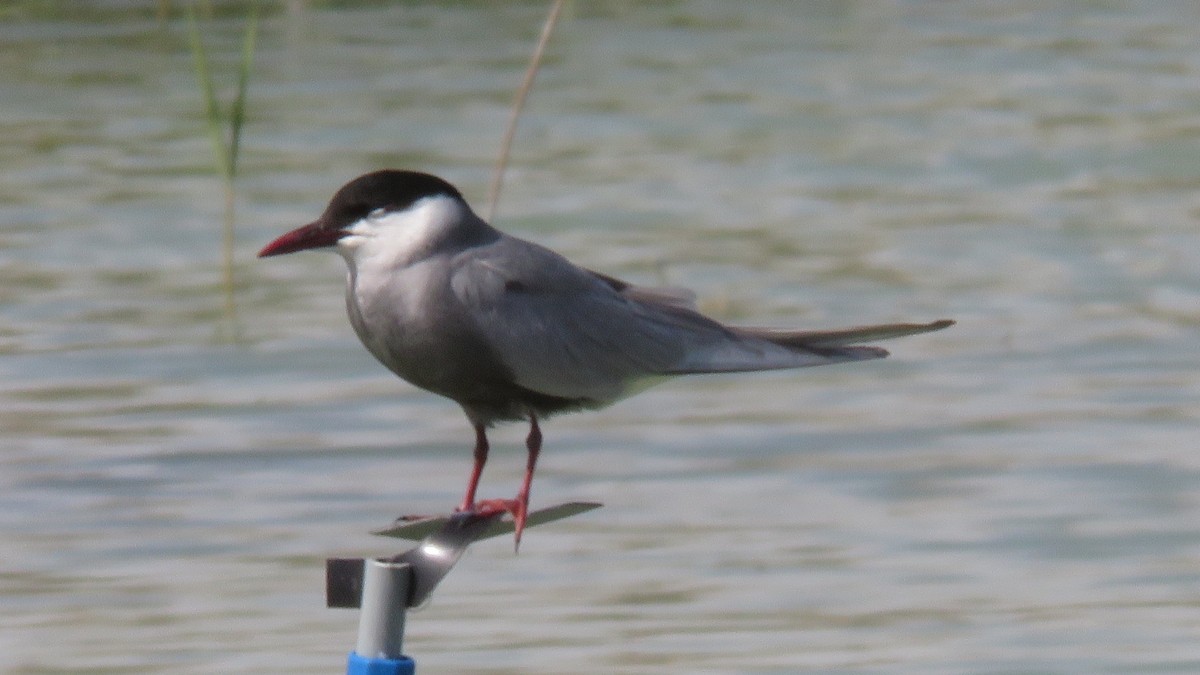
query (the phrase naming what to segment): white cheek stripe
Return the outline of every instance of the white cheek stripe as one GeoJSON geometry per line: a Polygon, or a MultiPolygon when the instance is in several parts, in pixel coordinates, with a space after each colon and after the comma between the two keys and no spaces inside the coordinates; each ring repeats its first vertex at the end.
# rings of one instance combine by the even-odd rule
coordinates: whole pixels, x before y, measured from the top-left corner
{"type": "Polygon", "coordinates": [[[347,260],[375,257],[398,262],[408,261],[429,242],[463,217],[462,206],[453,198],[440,195],[420,199],[408,208],[374,217],[368,216],[356,222],[345,230],[350,234],[339,241],[339,250],[347,260]]]}

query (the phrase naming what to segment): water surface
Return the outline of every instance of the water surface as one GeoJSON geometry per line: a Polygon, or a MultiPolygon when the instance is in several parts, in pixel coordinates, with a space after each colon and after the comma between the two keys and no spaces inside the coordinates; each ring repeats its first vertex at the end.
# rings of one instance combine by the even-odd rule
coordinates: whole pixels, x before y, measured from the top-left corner
{"type": "MultiPolygon", "coordinates": [[[[706,311],[733,322],[811,326],[956,317],[954,330],[892,343],[890,361],[800,372],[702,378],[662,386],[604,412],[552,420],[533,501],[600,500],[603,511],[528,533],[519,558],[503,540],[478,545],[409,626],[408,648],[426,673],[760,672],[917,673],[1193,673],[1200,670],[1200,461],[1196,451],[1200,354],[1200,42],[1192,3],[724,3],[695,0],[646,6],[617,2],[569,3],[521,125],[497,224],[617,277],[695,287],[706,311]]],[[[396,546],[365,534],[401,512],[443,511],[457,501],[469,467],[470,429],[454,405],[395,381],[358,346],[341,310],[342,262],[314,254],[259,261],[252,254],[273,236],[313,218],[339,184],[382,166],[420,168],[452,179],[481,210],[510,101],[546,9],[543,3],[277,3],[264,9],[239,180],[235,329],[222,313],[220,203],[180,5],[102,1],[61,4],[16,0],[0,10],[0,504],[0,671],[23,674],[73,672],[168,673],[337,672],[354,641],[355,613],[322,608],[323,558],[393,553],[396,546]]],[[[202,23],[224,99],[231,97],[243,5],[215,3],[202,23]]],[[[482,492],[507,497],[519,484],[521,427],[500,428],[482,492]]]]}

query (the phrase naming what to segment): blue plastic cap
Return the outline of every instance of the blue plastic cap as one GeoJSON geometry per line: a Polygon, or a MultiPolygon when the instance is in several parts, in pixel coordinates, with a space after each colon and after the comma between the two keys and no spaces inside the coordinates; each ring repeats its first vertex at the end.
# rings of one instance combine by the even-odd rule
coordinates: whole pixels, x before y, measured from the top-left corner
{"type": "Polygon", "coordinates": [[[415,663],[412,659],[403,656],[398,659],[372,658],[364,657],[352,651],[348,658],[347,675],[415,675],[415,663]]]}

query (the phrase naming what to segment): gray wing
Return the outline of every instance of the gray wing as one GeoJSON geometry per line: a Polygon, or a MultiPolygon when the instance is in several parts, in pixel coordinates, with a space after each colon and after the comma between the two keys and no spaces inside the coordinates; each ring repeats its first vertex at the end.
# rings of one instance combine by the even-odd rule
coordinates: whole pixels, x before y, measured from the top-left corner
{"type": "Polygon", "coordinates": [[[621,295],[627,299],[648,304],[682,309],[697,312],[696,294],[689,289],[676,287],[652,287],[638,286],[610,276],[591,270],[584,270],[590,274],[606,283],[621,295]]]}
{"type": "Polygon", "coordinates": [[[676,374],[788,368],[881,357],[887,352],[869,347],[848,347],[783,345],[751,333],[732,330],[690,309],[690,297],[677,291],[661,291],[635,286],[579,268],[552,251],[520,239],[504,236],[494,242],[465,252],[454,258],[451,288],[490,349],[511,372],[517,385],[549,395],[609,402],[637,389],[639,382],[676,374]]]}

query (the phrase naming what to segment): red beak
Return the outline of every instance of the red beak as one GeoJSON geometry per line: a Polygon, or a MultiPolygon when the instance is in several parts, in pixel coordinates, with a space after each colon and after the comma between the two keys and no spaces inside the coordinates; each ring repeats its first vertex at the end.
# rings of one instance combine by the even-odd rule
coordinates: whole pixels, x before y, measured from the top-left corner
{"type": "Polygon", "coordinates": [[[284,234],[268,244],[258,253],[258,257],[266,257],[291,253],[303,250],[329,247],[335,245],[338,240],[347,234],[344,230],[326,227],[322,221],[318,220],[284,234]]]}

